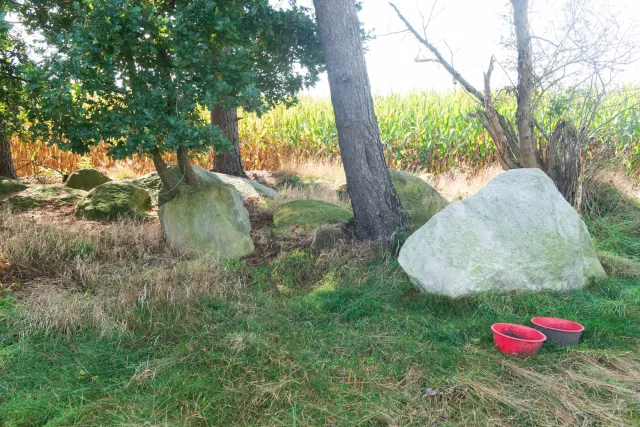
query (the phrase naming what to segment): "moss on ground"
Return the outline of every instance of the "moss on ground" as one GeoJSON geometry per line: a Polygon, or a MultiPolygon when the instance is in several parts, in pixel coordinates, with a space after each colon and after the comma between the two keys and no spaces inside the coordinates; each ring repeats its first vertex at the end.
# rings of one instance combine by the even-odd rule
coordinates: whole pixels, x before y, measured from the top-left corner
{"type": "Polygon", "coordinates": [[[25,184],[18,180],[8,179],[0,176],[0,195],[5,195],[21,191],[27,188],[25,184]]]}
{"type": "Polygon", "coordinates": [[[346,222],[352,218],[353,214],[349,211],[339,206],[319,200],[307,200],[301,199],[279,205],[274,210],[273,218],[276,229],[283,230],[292,227],[298,227],[308,229],[325,224],[340,223],[346,222]]]}

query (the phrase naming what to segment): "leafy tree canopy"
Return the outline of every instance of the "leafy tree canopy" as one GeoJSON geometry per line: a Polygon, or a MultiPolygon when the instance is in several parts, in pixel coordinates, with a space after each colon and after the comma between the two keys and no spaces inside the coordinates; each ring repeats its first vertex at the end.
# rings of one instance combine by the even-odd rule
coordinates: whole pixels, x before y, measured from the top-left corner
{"type": "Polygon", "coordinates": [[[28,96],[26,89],[26,82],[23,77],[25,73],[32,64],[28,61],[25,44],[12,31],[12,25],[7,20],[8,5],[0,6],[0,137],[9,139],[14,133],[23,131],[26,118],[26,109],[32,98],[28,96]]]}
{"type": "Polygon", "coordinates": [[[314,23],[306,10],[293,3],[284,8],[275,8],[266,0],[104,0],[61,1],[34,0],[21,2],[21,12],[27,23],[45,37],[49,49],[42,51],[42,66],[30,74],[31,89],[42,89],[42,107],[33,114],[34,130],[51,142],[78,153],[85,153],[91,145],[104,141],[115,159],[143,153],[176,151],[181,147],[194,151],[205,150],[214,145],[222,149],[228,143],[218,128],[211,125],[202,113],[203,108],[211,109],[219,103],[228,108],[242,107],[246,110],[261,112],[280,102],[293,103],[297,92],[317,80],[322,57],[314,23]]]}

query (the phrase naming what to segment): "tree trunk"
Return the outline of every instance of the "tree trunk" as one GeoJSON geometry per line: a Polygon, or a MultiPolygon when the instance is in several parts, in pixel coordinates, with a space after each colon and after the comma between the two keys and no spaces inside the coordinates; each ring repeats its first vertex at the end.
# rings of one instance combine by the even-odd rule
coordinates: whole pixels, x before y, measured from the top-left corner
{"type": "Polygon", "coordinates": [[[547,156],[547,173],[563,196],[576,210],[580,211],[582,202],[582,191],[583,173],[582,150],[577,130],[571,122],[559,121],[549,142],[547,156]]]}
{"type": "Polygon", "coordinates": [[[533,136],[533,127],[531,119],[531,101],[534,84],[531,37],[528,16],[529,0],[511,0],[514,16],[514,23],[518,53],[518,63],[517,68],[518,74],[517,97],[517,106],[516,121],[517,125],[520,149],[520,163],[522,167],[531,168],[538,166],[535,154],[533,136]]]}
{"type": "Polygon", "coordinates": [[[189,185],[193,186],[197,186],[197,182],[195,178],[194,172],[189,159],[187,150],[184,146],[180,146],[177,151],[177,160],[179,168],[184,178],[185,182],[189,185]]]}
{"type": "Polygon", "coordinates": [[[484,108],[478,112],[477,116],[485,128],[489,133],[496,148],[501,165],[505,170],[519,168],[519,157],[518,159],[519,148],[518,139],[515,131],[511,123],[497,111],[494,105],[490,82],[492,73],[494,68],[495,58],[492,57],[488,70],[484,75],[484,97],[477,98],[482,102],[484,108]]]}
{"type": "Polygon", "coordinates": [[[169,170],[158,149],[151,153],[155,168],[162,183],[164,188],[168,189],[168,196],[165,198],[162,190],[158,201],[159,206],[176,197],[179,193],[179,187],[169,170]]]}
{"type": "Polygon", "coordinates": [[[223,132],[225,136],[232,144],[231,150],[214,153],[213,166],[213,171],[235,176],[246,177],[242,163],[239,138],[237,109],[235,108],[228,110],[221,105],[216,105],[211,112],[211,123],[218,126],[223,132]]]}
{"type": "Polygon", "coordinates": [[[367,73],[354,0],[313,0],[329,79],[331,97],[338,131],[339,143],[355,220],[355,233],[358,238],[379,241],[390,241],[396,233],[404,229],[408,217],[402,206],[394,187],[385,161],[367,73]]]}
{"type": "Polygon", "coordinates": [[[0,177],[4,177],[13,179],[17,179],[17,175],[15,169],[12,155],[11,150],[10,139],[5,137],[0,137],[0,177]]]}

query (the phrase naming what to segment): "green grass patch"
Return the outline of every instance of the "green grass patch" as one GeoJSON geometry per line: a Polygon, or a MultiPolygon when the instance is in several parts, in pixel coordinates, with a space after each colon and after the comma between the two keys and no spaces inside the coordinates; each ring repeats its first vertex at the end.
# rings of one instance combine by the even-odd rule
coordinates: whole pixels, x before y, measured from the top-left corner
{"type": "MultiPolygon", "coordinates": [[[[525,380],[516,387],[508,366],[545,376],[561,375],[564,360],[610,360],[614,371],[629,352],[637,352],[640,333],[640,288],[636,279],[609,280],[582,291],[560,294],[555,293],[488,295],[455,300],[421,294],[409,284],[393,257],[383,250],[360,262],[334,264],[302,290],[288,284],[309,266],[304,254],[297,250],[274,261],[274,275],[265,274],[263,266],[235,265],[237,269],[247,269],[252,284],[246,293],[225,301],[209,298],[188,306],[140,307],[135,312],[138,321],[126,332],[106,334],[91,328],[77,330],[71,334],[39,330],[20,330],[23,324],[11,321],[24,307],[5,297],[0,306],[0,421],[8,425],[140,424],[193,425],[426,425],[440,422],[489,424],[496,416],[512,425],[530,425],[583,419],[559,399],[528,408],[514,408],[510,403],[488,398],[491,388],[524,400],[531,391],[525,380]],[[572,350],[547,345],[538,357],[522,360],[500,355],[493,347],[489,326],[496,321],[527,323],[531,316],[552,315],[578,320],[586,326],[583,342],[572,350]],[[286,293],[277,292],[277,285],[289,286],[286,293]]],[[[594,401],[600,405],[620,392],[590,390],[577,380],[582,389],[576,391],[586,407],[594,401]]],[[[640,421],[640,407],[631,399],[628,407],[608,415],[632,424],[640,421]]],[[[589,416],[603,422],[604,416],[597,411],[589,416]]],[[[624,388],[625,384],[612,378],[610,382],[624,388]]]]}
{"type": "Polygon", "coordinates": [[[7,223],[4,256],[36,271],[46,268],[51,277],[36,288],[44,297],[18,300],[6,292],[0,294],[0,425],[15,426],[109,425],[384,426],[419,425],[640,425],[640,277],[636,276],[640,235],[633,204],[622,204],[585,219],[599,250],[605,251],[610,271],[624,271],[624,277],[614,277],[580,291],[478,295],[454,300],[419,292],[400,269],[395,254],[405,236],[400,236],[393,249],[341,243],[322,251],[294,244],[270,259],[240,261],[211,266],[193,261],[175,262],[149,239],[151,229],[111,228],[102,237],[90,240],[78,233],[67,238],[50,227],[40,228],[18,221],[7,223]],[[490,325],[496,322],[528,323],[534,316],[553,316],[576,320],[586,327],[581,344],[567,349],[546,343],[538,356],[522,359],[502,355],[493,346],[490,325]],[[75,281],[62,297],[54,297],[56,285],[75,281]],[[84,286],[85,282],[121,286],[111,293],[103,286],[84,286]],[[144,285],[145,299],[129,290],[144,285]],[[114,310],[104,306],[118,303],[128,306],[114,310]],[[105,264],[116,266],[103,274],[105,264]],[[104,327],[117,321],[123,327],[104,327]]]}

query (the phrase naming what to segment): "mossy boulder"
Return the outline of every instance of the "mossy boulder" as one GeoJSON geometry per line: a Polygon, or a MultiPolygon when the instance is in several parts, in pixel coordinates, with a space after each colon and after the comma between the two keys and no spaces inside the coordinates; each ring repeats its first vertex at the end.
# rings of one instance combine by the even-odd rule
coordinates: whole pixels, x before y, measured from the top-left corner
{"type": "Polygon", "coordinates": [[[450,203],[432,187],[423,180],[416,176],[406,172],[390,169],[390,173],[393,184],[404,208],[406,210],[413,225],[418,228],[425,224],[431,217],[443,209],[450,203]]]}
{"type": "Polygon", "coordinates": [[[9,178],[0,177],[0,195],[4,195],[19,192],[26,189],[27,185],[18,180],[8,179],[9,178]]]}
{"type": "Polygon", "coordinates": [[[276,198],[280,197],[279,193],[275,190],[267,186],[249,179],[225,174],[214,172],[212,172],[217,178],[226,183],[233,186],[241,195],[244,200],[257,197],[263,197],[276,198]]]}
{"type": "Polygon", "coordinates": [[[412,281],[426,291],[456,297],[478,292],[536,291],[541,290],[565,291],[582,288],[589,283],[607,277],[598,259],[587,228],[581,217],[566,201],[546,174],[537,168],[511,170],[499,175],[476,194],[446,207],[407,239],[399,253],[399,263],[412,281]]]}
{"type": "Polygon", "coordinates": [[[102,184],[112,181],[111,179],[96,169],[90,168],[88,169],[80,169],[72,173],[66,181],[65,185],[70,188],[79,189],[87,191],[91,190],[102,184]]]}
{"type": "Polygon", "coordinates": [[[352,218],[353,214],[349,211],[339,206],[326,202],[318,200],[306,200],[302,199],[282,204],[275,208],[273,216],[274,224],[277,229],[282,230],[291,227],[297,227],[305,229],[310,229],[325,224],[330,224],[343,223],[348,221],[352,218]]]}
{"type": "Polygon", "coordinates": [[[215,177],[197,187],[185,186],[175,198],[162,204],[159,210],[159,216],[166,241],[170,246],[180,250],[190,251],[205,256],[211,256],[223,258],[236,258],[250,254],[255,249],[250,235],[251,229],[248,213],[244,206],[242,198],[235,188],[222,182],[215,177]]]}
{"type": "Polygon", "coordinates": [[[146,190],[128,182],[107,182],[96,187],[89,192],[76,207],[75,215],[78,217],[95,220],[106,220],[113,221],[122,218],[140,218],[145,216],[145,211],[151,209],[151,198],[146,190]]]}
{"type": "MultiPolygon", "coordinates": [[[[234,187],[240,194],[244,200],[255,197],[262,197],[279,198],[279,193],[267,186],[248,179],[219,173],[211,172],[198,165],[192,165],[194,175],[199,186],[205,186],[220,183],[225,183],[234,187]]],[[[186,186],[178,166],[171,166],[169,170],[174,179],[180,187],[186,186]]],[[[159,206],[171,200],[168,189],[164,189],[160,183],[161,189],[158,200],[159,206]]]]}
{"type": "Polygon", "coordinates": [[[159,176],[156,172],[152,172],[130,181],[134,184],[148,191],[151,197],[153,202],[157,203],[158,198],[160,193],[162,189],[162,183],[159,176]]]}
{"type": "MultiPolygon", "coordinates": [[[[217,176],[198,165],[192,165],[195,179],[199,187],[205,187],[211,185],[224,184],[217,176]]],[[[189,186],[184,180],[183,176],[178,166],[176,165],[167,168],[173,180],[177,183],[177,187],[181,189],[184,188],[188,188],[189,186]]],[[[162,185],[162,188],[159,194],[158,201],[158,205],[161,206],[169,201],[173,198],[170,194],[169,189],[162,185]]]]}
{"type": "Polygon", "coordinates": [[[82,199],[87,193],[86,191],[69,188],[61,185],[51,184],[44,184],[40,185],[35,185],[31,186],[19,193],[10,196],[6,199],[6,203],[14,210],[23,211],[39,208],[46,203],[62,204],[63,203],[75,203],[82,199]]]}

